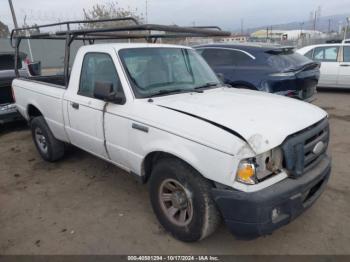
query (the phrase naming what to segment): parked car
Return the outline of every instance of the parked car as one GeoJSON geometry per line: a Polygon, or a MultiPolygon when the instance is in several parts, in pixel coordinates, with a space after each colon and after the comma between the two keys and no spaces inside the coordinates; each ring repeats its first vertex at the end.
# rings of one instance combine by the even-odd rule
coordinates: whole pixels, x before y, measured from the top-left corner
{"type": "Polygon", "coordinates": [[[291,221],[313,204],[323,191],[330,175],[331,161],[326,152],[329,138],[329,127],[327,113],[316,106],[296,100],[255,91],[225,87],[201,56],[190,47],[154,44],[108,44],[81,46],[75,58],[68,86],[60,86],[56,76],[54,81],[48,77],[39,81],[17,79],[12,82],[18,110],[30,123],[33,139],[38,151],[45,161],[57,161],[65,155],[65,144],[72,144],[124,169],[144,183],[149,182],[151,204],[160,223],[177,238],[184,241],[197,241],[213,233],[220,223],[222,217],[234,235],[249,238],[267,234],[291,221]]]}
{"type": "MultiPolygon", "coordinates": [[[[2,52],[0,55],[0,123],[10,122],[15,120],[22,119],[21,115],[18,112],[14,103],[11,86],[12,81],[15,77],[15,52],[2,52]]],[[[25,53],[19,53],[18,60],[19,67],[18,65],[19,76],[23,77],[27,77],[32,75],[34,71],[33,70],[31,74],[29,70],[32,69],[30,62],[25,53]]]]}
{"type": "Polygon", "coordinates": [[[350,44],[342,43],[337,44],[330,44],[314,45],[301,48],[297,52],[313,60],[321,63],[321,67],[320,69],[321,73],[320,78],[318,83],[318,87],[350,88],[350,44]]]}
{"type": "Polygon", "coordinates": [[[294,52],[292,47],[267,46],[248,44],[244,45],[230,44],[211,44],[207,45],[196,46],[195,48],[209,64],[216,73],[223,75],[225,83],[235,87],[255,90],[278,94],[295,98],[302,100],[310,101],[314,99],[315,91],[319,76],[319,64],[294,52]]]}

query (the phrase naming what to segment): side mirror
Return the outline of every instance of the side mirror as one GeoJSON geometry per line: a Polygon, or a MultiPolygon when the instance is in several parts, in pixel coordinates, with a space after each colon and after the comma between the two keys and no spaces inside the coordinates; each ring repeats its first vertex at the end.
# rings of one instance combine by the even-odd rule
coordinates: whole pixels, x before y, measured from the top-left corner
{"type": "Polygon", "coordinates": [[[37,61],[35,62],[30,63],[27,65],[29,73],[31,76],[40,76],[41,74],[41,63],[40,61],[37,61]]]}
{"type": "Polygon", "coordinates": [[[113,84],[112,82],[104,81],[96,81],[94,87],[94,96],[95,98],[103,100],[107,102],[112,102],[118,104],[124,104],[126,101],[124,94],[120,92],[114,92],[113,88],[113,84]]]}

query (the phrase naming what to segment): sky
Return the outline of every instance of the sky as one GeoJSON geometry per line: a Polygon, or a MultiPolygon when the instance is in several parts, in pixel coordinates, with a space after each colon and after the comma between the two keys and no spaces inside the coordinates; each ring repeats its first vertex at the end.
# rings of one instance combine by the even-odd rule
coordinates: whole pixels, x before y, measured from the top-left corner
{"type": "MultiPolygon", "coordinates": [[[[278,24],[297,21],[305,21],[309,19],[310,13],[321,6],[321,15],[326,16],[330,15],[350,13],[350,0],[148,0],[148,23],[175,24],[184,26],[193,25],[218,25],[225,29],[232,30],[240,29],[242,18],[245,29],[253,27],[278,24]]],[[[82,19],[83,8],[88,9],[97,3],[105,3],[109,0],[12,0],[19,25],[23,25],[24,17],[27,16],[27,24],[41,24],[65,20],[82,19]]],[[[146,0],[119,0],[118,3],[121,7],[136,9],[145,16],[146,4],[146,0]]],[[[8,0],[0,0],[0,20],[12,28],[13,24],[8,2],[8,0]]]]}

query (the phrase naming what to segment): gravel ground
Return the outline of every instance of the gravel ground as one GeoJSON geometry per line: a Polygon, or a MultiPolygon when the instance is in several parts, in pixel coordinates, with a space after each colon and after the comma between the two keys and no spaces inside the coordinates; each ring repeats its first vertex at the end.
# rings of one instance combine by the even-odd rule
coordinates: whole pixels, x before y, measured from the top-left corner
{"type": "Polygon", "coordinates": [[[331,125],[331,141],[330,150],[333,157],[333,168],[332,175],[326,190],[313,207],[290,224],[276,231],[272,235],[249,241],[236,240],[223,225],[214,235],[198,243],[188,244],[175,240],[160,227],[151,209],[148,197],[148,185],[141,185],[123,171],[76,148],[70,150],[64,160],[54,164],[44,162],[37,153],[32,142],[30,133],[25,124],[14,124],[0,127],[0,254],[221,254],[350,254],[350,141],[350,93],[341,93],[323,92],[318,94],[316,103],[329,112],[331,125]]]}

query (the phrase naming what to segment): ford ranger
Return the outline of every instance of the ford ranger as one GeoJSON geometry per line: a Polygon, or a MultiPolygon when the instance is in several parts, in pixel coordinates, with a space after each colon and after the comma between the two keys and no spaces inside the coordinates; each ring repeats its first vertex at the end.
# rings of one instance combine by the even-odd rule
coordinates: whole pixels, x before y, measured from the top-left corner
{"type": "MultiPolygon", "coordinates": [[[[191,48],[183,46],[143,43],[117,43],[95,44],[91,37],[104,38],[141,38],[146,35],[138,30],[149,32],[146,39],[162,37],[174,37],[174,33],[187,36],[220,35],[230,34],[214,30],[153,25],[135,25],[122,27],[72,30],[68,26],[73,22],[66,22],[68,30],[49,34],[41,33],[32,37],[39,38],[66,39],[66,49],[64,75],[23,78],[18,74],[12,85],[18,110],[30,124],[34,143],[43,159],[52,162],[64,158],[66,144],[72,144],[123,169],[144,183],[148,183],[150,199],[154,211],[161,225],[175,237],[183,241],[197,241],[213,233],[223,219],[233,235],[243,238],[251,238],[272,233],[276,229],[290,222],[312,205],[324,190],[330,175],[331,161],[327,153],[329,141],[329,125],[327,113],[316,106],[289,98],[261,92],[226,87],[199,54],[191,48]],[[90,45],[80,47],[71,68],[69,61],[69,45],[74,39],[87,40],[90,45]],[[152,30],[165,30],[167,34],[154,34],[152,30]]],[[[16,54],[20,43],[19,37],[16,41],[16,54]]]]}
{"type": "Polygon", "coordinates": [[[222,217],[235,236],[252,237],[271,233],[275,229],[289,222],[315,202],[325,187],[330,174],[330,160],[326,153],[329,137],[329,125],[326,113],[318,107],[288,98],[254,91],[234,89],[223,86],[204,60],[191,48],[178,46],[147,44],[105,44],[85,46],[79,50],[72,69],[70,81],[67,89],[54,83],[48,83],[19,79],[14,80],[13,87],[18,110],[30,123],[34,142],[41,156],[48,161],[57,161],[63,157],[66,144],[72,144],[122,168],[150,185],[150,196],[153,209],[161,224],[177,238],[186,241],[197,241],[215,231],[222,217]]]}

